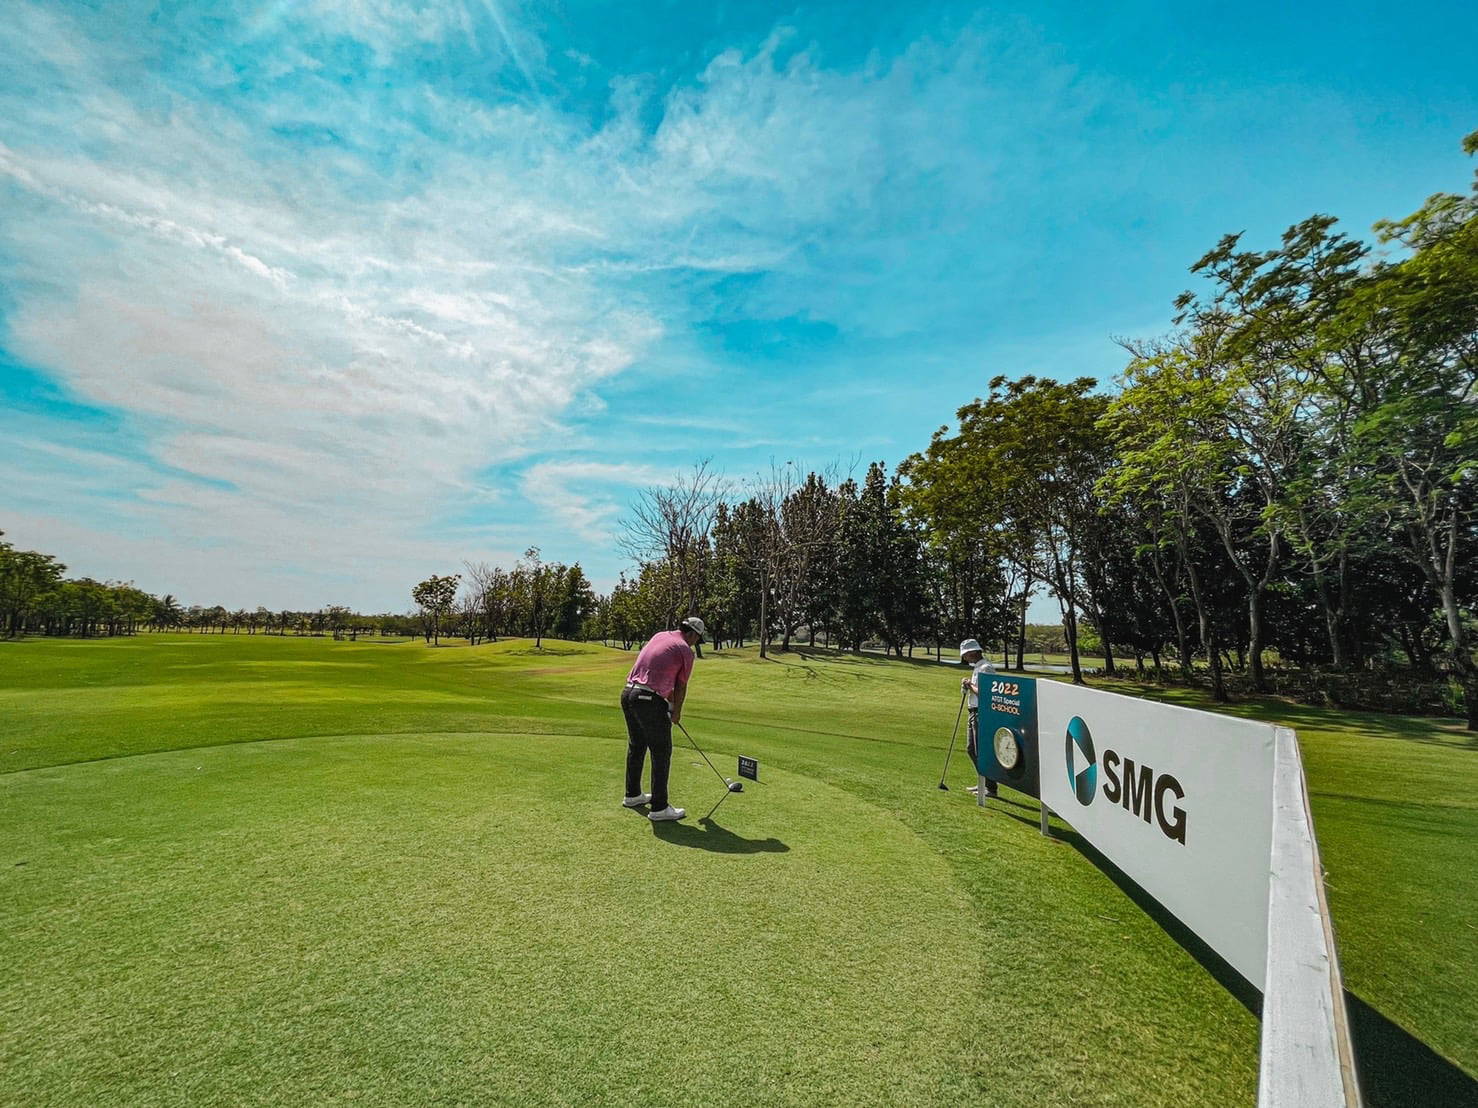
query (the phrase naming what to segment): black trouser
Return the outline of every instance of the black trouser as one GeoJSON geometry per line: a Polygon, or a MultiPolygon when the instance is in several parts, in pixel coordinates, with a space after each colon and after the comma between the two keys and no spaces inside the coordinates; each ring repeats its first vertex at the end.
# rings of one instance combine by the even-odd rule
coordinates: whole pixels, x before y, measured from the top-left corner
{"type": "Polygon", "coordinates": [[[672,728],[668,702],[650,691],[627,687],[622,693],[621,704],[628,729],[629,739],[626,764],[625,792],[628,797],[640,795],[643,764],[647,751],[651,753],[651,807],[656,812],[668,807],[668,782],[672,750],[672,728]]]}
{"type": "MultiPolygon", "coordinates": [[[[967,741],[967,752],[971,762],[977,769],[977,776],[979,776],[978,759],[978,707],[969,707],[968,712],[967,741]]],[[[987,781],[985,788],[987,795],[995,795],[998,787],[994,781],[987,781]]]]}

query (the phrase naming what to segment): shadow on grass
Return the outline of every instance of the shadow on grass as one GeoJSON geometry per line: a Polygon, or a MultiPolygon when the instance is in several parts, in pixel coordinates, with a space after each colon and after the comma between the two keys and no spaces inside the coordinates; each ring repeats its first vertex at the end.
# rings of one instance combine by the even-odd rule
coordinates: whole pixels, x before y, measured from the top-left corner
{"type": "Polygon", "coordinates": [[[1478,1081],[1347,990],[1345,994],[1363,1100],[1371,1108],[1393,1108],[1415,1105],[1478,1106],[1478,1081]]]}
{"type": "Polygon", "coordinates": [[[771,660],[788,657],[797,658],[814,658],[847,664],[873,667],[899,663],[936,669],[942,664],[932,656],[900,657],[867,651],[860,654],[834,648],[793,645],[789,651],[781,651],[777,646],[770,649],[771,660]]]}
{"type": "Polygon", "coordinates": [[[988,807],[992,804],[1005,804],[1038,814],[1031,822],[1039,823],[1039,815],[1040,810],[1037,806],[1013,800],[1002,794],[987,795],[988,807]]]}
{"type": "MultiPolygon", "coordinates": [[[[1348,990],[1345,995],[1363,1100],[1370,1108],[1405,1108],[1410,1105],[1478,1106],[1478,1081],[1348,990]]],[[[1181,921],[1075,831],[1054,826],[1053,837],[1074,848],[1100,870],[1250,1012],[1261,1017],[1261,993],[1181,921]]],[[[1006,817],[1034,826],[1040,821],[1003,810],[1006,817]]]]}
{"type": "MultiPolygon", "coordinates": [[[[1219,954],[1135,881],[1077,832],[1069,828],[1054,826],[1053,838],[1072,847],[1108,877],[1136,906],[1153,920],[1247,1010],[1260,1017],[1262,1000],[1261,992],[1250,983],[1219,954]]],[[[1002,810],[1001,814],[1036,828],[1040,826],[1040,816],[1029,817],[1002,810]]]]}
{"type": "Polygon", "coordinates": [[[652,830],[656,837],[672,844],[729,854],[781,853],[790,851],[788,845],[777,839],[750,839],[740,836],[711,820],[704,820],[698,825],[675,821],[652,822],[652,830]]]}

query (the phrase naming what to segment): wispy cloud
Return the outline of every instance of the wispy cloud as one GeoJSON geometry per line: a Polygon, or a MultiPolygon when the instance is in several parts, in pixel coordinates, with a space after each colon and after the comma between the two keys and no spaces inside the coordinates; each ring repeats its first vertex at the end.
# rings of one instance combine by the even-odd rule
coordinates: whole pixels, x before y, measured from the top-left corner
{"type": "Polygon", "coordinates": [[[636,488],[663,484],[674,476],[670,473],[648,465],[578,460],[540,462],[525,471],[521,479],[522,491],[527,500],[554,522],[591,543],[608,548],[614,541],[619,514],[627,496],[636,488]]]}
{"type": "MultiPolygon", "coordinates": [[[[782,30],[757,47],[719,51],[688,80],[660,89],[638,75],[616,75],[598,124],[537,94],[547,79],[545,47],[498,0],[321,0],[251,4],[239,20],[191,15],[151,24],[133,5],[71,16],[31,0],[13,0],[0,11],[0,30],[29,60],[0,76],[0,258],[7,284],[4,346],[90,403],[123,413],[148,440],[148,460],[133,462],[126,491],[136,540],[157,544],[159,566],[205,542],[240,552],[246,589],[268,590],[279,570],[311,566],[343,549],[395,548],[379,590],[415,560],[472,554],[445,525],[499,499],[479,475],[574,440],[568,424],[602,411],[599,391],[697,318],[805,316],[884,336],[916,325],[892,307],[897,291],[879,278],[900,255],[948,249],[949,221],[988,192],[1005,158],[977,129],[997,103],[989,73],[994,46],[974,31],[905,46],[894,58],[838,71],[782,30]],[[483,88],[421,77],[425,48],[485,62],[492,77],[483,88]],[[916,198],[920,181],[938,181],[925,203],[916,198]]],[[[518,478],[523,493],[580,544],[608,543],[623,494],[660,476],[642,462],[543,460],[518,478]]],[[[735,410],[732,418],[649,417],[648,425],[733,434],[736,444],[771,441],[735,410]]],[[[113,488],[109,462],[77,458],[55,492],[58,517],[82,478],[113,488]]],[[[1061,81],[1053,105],[1076,107],[1061,81]]]]}

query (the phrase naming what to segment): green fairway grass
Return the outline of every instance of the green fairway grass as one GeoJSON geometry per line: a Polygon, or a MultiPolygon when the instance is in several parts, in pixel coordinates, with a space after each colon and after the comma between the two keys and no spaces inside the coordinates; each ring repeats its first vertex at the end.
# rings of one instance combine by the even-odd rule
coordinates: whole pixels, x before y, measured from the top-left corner
{"type": "MultiPolygon", "coordinates": [[[[474,647],[244,636],[159,635],[91,642],[29,641],[0,646],[0,1104],[923,1103],[1193,1105],[1252,1104],[1257,1076],[1257,1018],[1072,843],[1041,838],[1035,805],[1022,796],[981,811],[962,790],[974,777],[957,749],[949,793],[935,788],[959,697],[953,668],[807,650],[760,661],[753,650],[711,653],[697,664],[684,723],[726,773],[740,752],[760,758],[762,781],[727,799],[711,824],[696,820],[723,792],[710,770],[676,738],[672,799],[691,811],[685,824],[658,826],[620,807],[625,730],[616,701],[631,655],[593,645],[515,641],[474,647]]],[[[1300,728],[1345,968],[1374,1061],[1367,1102],[1397,1104],[1435,1089],[1466,1096],[1478,1059],[1474,1028],[1476,751],[1461,732],[1432,721],[1344,715],[1268,701],[1239,707],[1300,728]]]]}

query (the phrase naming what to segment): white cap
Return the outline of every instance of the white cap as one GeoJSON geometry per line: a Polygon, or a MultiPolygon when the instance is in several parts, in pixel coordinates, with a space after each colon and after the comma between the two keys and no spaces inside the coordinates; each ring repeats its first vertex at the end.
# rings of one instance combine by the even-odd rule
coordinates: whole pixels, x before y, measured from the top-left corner
{"type": "Polygon", "coordinates": [[[978,641],[973,638],[964,640],[960,644],[959,650],[961,658],[971,652],[977,652],[984,653],[983,649],[978,641]]]}
{"type": "Polygon", "coordinates": [[[691,630],[697,634],[700,642],[706,641],[706,627],[703,621],[697,616],[690,616],[680,622],[680,628],[691,630]]]}

